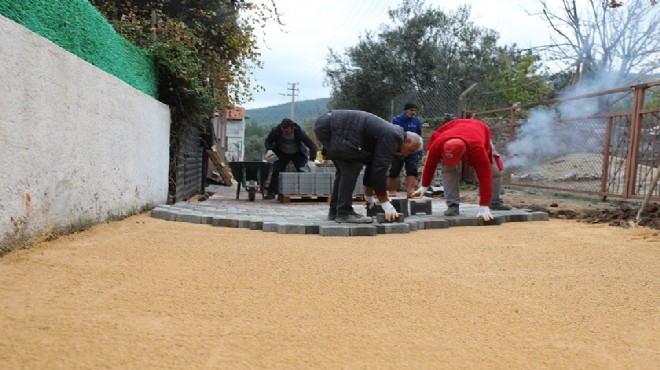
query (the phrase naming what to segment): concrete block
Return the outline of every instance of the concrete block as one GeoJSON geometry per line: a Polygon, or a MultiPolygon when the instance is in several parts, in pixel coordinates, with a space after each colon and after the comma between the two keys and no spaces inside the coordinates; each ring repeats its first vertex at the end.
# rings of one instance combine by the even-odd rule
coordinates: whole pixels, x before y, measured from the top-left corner
{"type": "Polygon", "coordinates": [[[278,229],[277,232],[281,234],[305,234],[305,226],[301,224],[296,224],[282,223],[278,225],[278,229]]]}
{"type": "Polygon", "coordinates": [[[410,233],[411,232],[416,231],[418,229],[416,221],[406,221],[404,222],[408,225],[410,233]]]}
{"type": "Polygon", "coordinates": [[[201,218],[198,214],[190,213],[179,213],[177,216],[176,221],[179,222],[185,222],[199,224],[201,223],[201,218]]]}
{"type": "Polygon", "coordinates": [[[168,221],[176,221],[176,214],[170,211],[171,210],[161,209],[153,209],[151,213],[151,217],[153,218],[160,219],[168,221]]]}
{"type": "Polygon", "coordinates": [[[319,225],[304,225],[305,229],[305,234],[319,234],[319,225]]]}
{"type": "Polygon", "coordinates": [[[532,220],[532,216],[531,213],[523,213],[521,214],[511,214],[507,215],[508,221],[509,222],[527,222],[532,220]]]}
{"type": "Polygon", "coordinates": [[[479,218],[478,221],[478,226],[490,226],[501,225],[501,224],[506,222],[506,216],[502,215],[498,216],[494,216],[493,220],[487,221],[482,220],[484,219],[479,218]]]}
{"type": "Polygon", "coordinates": [[[350,236],[350,227],[336,224],[334,225],[319,225],[319,234],[322,236],[350,236]]]}
{"type": "Polygon", "coordinates": [[[226,227],[237,228],[238,226],[238,222],[236,219],[228,217],[229,216],[214,216],[213,218],[212,225],[215,226],[226,227]]]}
{"type": "Polygon", "coordinates": [[[547,221],[549,220],[549,216],[547,213],[539,211],[536,211],[531,213],[531,221],[547,221]]]}
{"type": "Polygon", "coordinates": [[[249,228],[252,230],[262,230],[263,228],[263,221],[259,220],[251,220],[249,223],[249,228]]]}
{"type": "Polygon", "coordinates": [[[445,219],[434,219],[430,220],[425,220],[424,223],[424,228],[427,229],[437,229],[448,228],[449,224],[447,220],[445,219]]]}
{"type": "Polygon", "coordinates": [[[265,232],[278,232],[279,226],[280,225],[276,222],[263,222],[262,226],[262,230],[265,232]]]}
{"type": "Polygon", "coordinates": [[[378,234],[396,234],[407,233],[409,232],[409,228],[408,224],[404,223],[387,223],[383,224],[377,224],[375,225],[378,234]]]}
{"type": "Polygon", "coordinates": [[[334,171],[334,166],[331,172],[323,172],[314,174],[315,178],[315,190],[316,194],[331,194],[335,176],[334,171]]]}
{"type": "Polygon", "coordinates": [[[432,200],[428,198],[424,199],[409,199],[410,214],[415,215],[419,213],[423,213],[427,215],[432,215],[432,200]]]}
{"type": "Polygon", "coordinates": [[[379,223],[402,223],[405,221],[406,217],[405,215],[400,214],[400,215],[395,221],[389,222],[385,220],[385,215],[384,213],[380,213],[376,215],[376,221],[379,223]]]}
{"type": "Polygon", "coordinates": [[[467,216],[466,217],[462,217],[458,216],[460,217],[454,219],[453,225],[449,225],[452,226],[478,226],[480,221],[483,222],[483,220],[479,218],[467,216]]]}
{"type": "Polygon", "coordinates": [[[410,213],[409,214],[408,199],[406,198],[392,198],[391,197],[390,202],[394,207],[397,211],[398,213],[402,213],[403,215],[407,217],[410,213]]]}
{"type": "Polygon", "coordinates": [[[238,227],[241,228],[251,228],[251,224],[252,220],[248,218],[240,218],[236,221],[238,222],[238,227]]]}
{"type": "Polygon", "coordinates": [[[298,187],[298,183],[299,173],[295,172],[281,172],[279,175],[279,192],[283,194],[299,194],[298,187]]]}
{"type": "Polygon", "coordinates": [[[367,225],[360,225],[358,226],[351,226],[350,229],[350,236],[376,236],[377,234],[377,230],[375,226],[367,225]]]}
{"type": "Polygon", "coordinates": [[[208,224],[208,225],[212,224],[213,219],[214,215],[210,214],[201,214],[200,217],[200,223],[203,224],[208,224]]]}
{"type": "Polygon", "coordinates": [[[373,217],[377,217],[378,214],[380,214],[384,213],[384,211],[380,205],[376,205],[371,208],[367,208],[367,216],[373,217]]]}

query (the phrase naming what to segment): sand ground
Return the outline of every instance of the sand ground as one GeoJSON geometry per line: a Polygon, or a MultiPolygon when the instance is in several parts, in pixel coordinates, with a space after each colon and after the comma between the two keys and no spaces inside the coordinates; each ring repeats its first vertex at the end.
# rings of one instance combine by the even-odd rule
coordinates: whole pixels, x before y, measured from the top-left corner
{"type": "Polygon", "coordinates": [[[658,369],[660,365],[660,238],[658,230],[638,227],[629,229],[561,220],[418,231],[405,235],[381,235],[374,237],[329,238],[316,235],[287,235],[156,220],[145,213],[10,253],[0,259],[0,369],[424,369],[658,369]]]}

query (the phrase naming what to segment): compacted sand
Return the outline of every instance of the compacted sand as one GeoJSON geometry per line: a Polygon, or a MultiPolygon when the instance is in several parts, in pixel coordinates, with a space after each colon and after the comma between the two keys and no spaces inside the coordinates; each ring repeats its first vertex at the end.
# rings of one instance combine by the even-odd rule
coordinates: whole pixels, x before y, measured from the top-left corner
{"type": "Polygon", "coordinates": [[[146,213],[12,253],[0,258],[0,369],[219,369],[291,368],[312,369],[422,369],[427,368],[504,369],[658,369],[660,365],[660,237],[657,229],[621,228],[559,220],[418,231],[405,235],[381,235],[374,237],[326,238],[315,235],[286,235],[164,221],[150,218],[146,213]]]}

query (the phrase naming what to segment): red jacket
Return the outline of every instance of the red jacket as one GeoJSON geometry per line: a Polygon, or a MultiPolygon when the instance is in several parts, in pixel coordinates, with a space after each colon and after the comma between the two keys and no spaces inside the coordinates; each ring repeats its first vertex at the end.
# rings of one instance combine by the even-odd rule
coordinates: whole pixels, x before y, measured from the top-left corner
{"type": "Polygon", "coordinates": [[[435,174],[437,166],[442,159],[444,143],[448,140],[454,138],[458,138],[464,141],[466,145],[466,151],[462,158],[462,162],[474,168],[479,181],[480,197],[479,205],[484,206],[489,205],[492,197],[492,174],[491,165],[493,157],[491,142],[492,135],[489,127],[484,123],[478,120],[472,119],[457,119],[449,122],[438,128],[432,135],[427,146],[427,158],[424,166],[421,185],[427,187],[430,185],[435,174]]]}

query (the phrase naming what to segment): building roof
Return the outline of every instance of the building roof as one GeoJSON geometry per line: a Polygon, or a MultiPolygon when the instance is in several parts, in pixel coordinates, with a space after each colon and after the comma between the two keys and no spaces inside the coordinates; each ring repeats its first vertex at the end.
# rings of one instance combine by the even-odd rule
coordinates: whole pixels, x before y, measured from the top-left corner
{"type": "Polygon", "coordinates": [[[245,108],[241,107],[233,107],[225,111],[225,116],[227,120],[242,120],[246,118],[245,112],[246,114],[245,108]]]}

